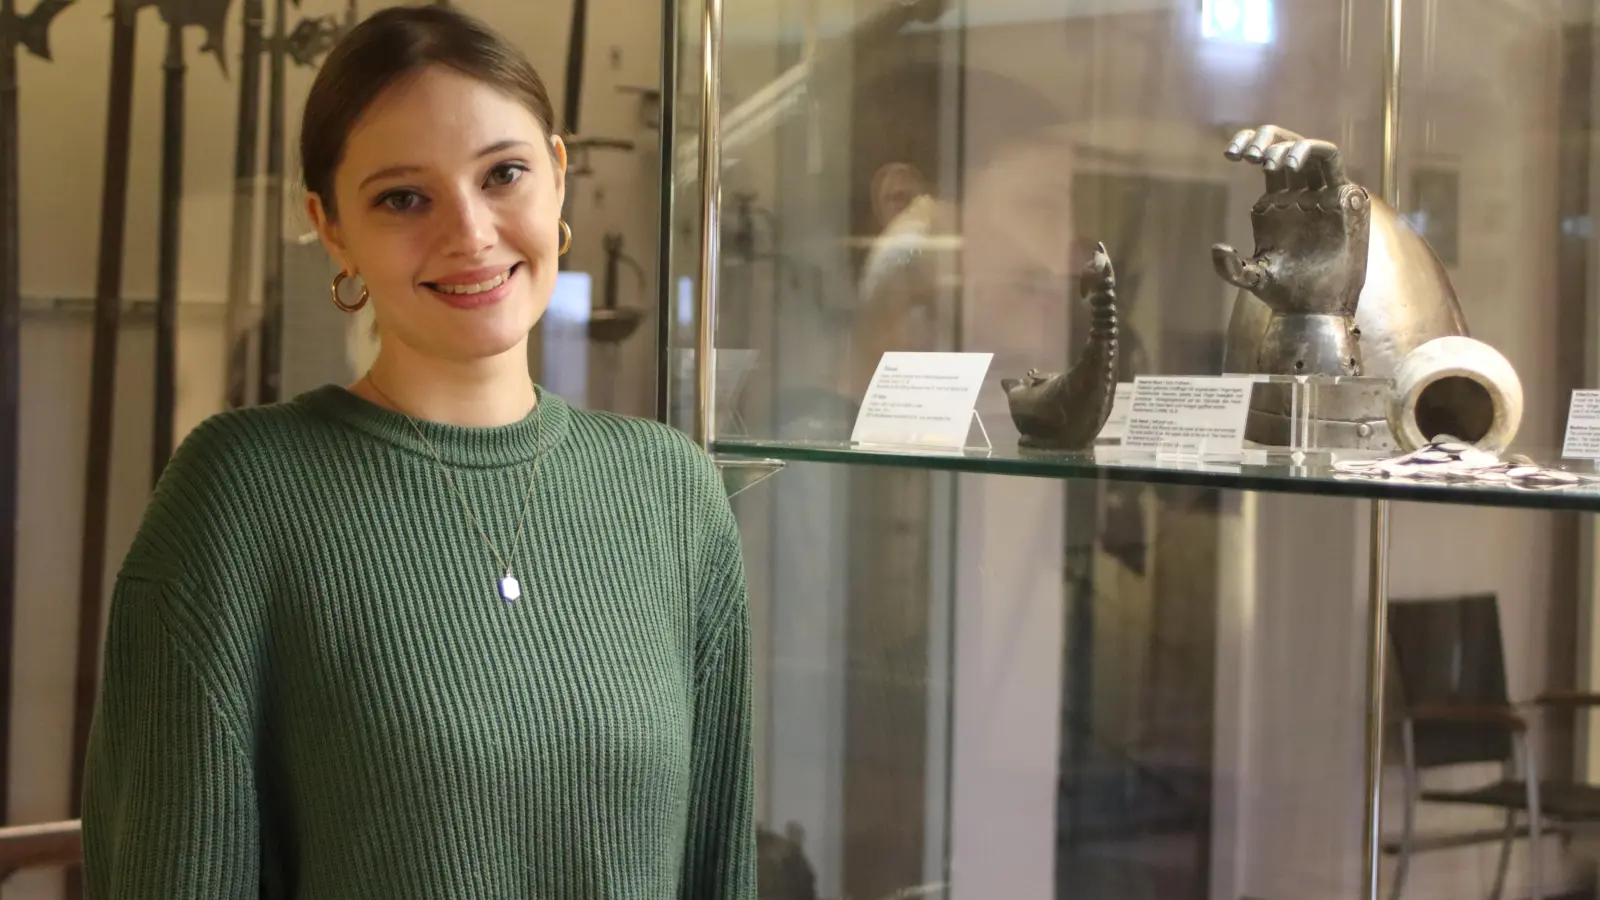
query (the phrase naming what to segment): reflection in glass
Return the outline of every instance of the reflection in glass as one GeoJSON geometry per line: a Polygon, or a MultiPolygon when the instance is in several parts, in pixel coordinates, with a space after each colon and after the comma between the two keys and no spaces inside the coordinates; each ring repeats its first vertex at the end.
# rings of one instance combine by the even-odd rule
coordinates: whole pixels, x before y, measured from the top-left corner
{"type": "MultiPolygon", "coordinates": [[[[740,499],[755,576],[765,587],[772,645],[763,810],[769,828],[803,845],[821,896],[876,896],[921,888],[951,895],[1254,897],[1360,895],[1362,863],[1362,732],[1368,506],[1331,497],[1281,497],[1302,479],[1346,491],[1328,467],[1265,466],[1156,487],[1077,459],[1040,463],[1019,453],[999,379],[1068,368],[1089,322],[1072,282],[1099,242],[1116,265],[1121,349],[1117,375],[1221,373],[1234,290],[1212,268],[1212,244],[1253,245],[1248,211],[1264,188],[1259,168],[1228,163],[1221,150],[1237,131],[1272,122],[1339,145],[1350,179],[1377,192],[1384,170],[1385,3],[1380,0],[1148,3],[1123,0],[1044,12],[1006,4],[949,4],[936,21],[869,37],[852,29],[878,6],[823,3],[728,9],[722,109],[736,109],[812,59],[829,66],[724,160],[718,350],[737,354],[738,392],[719,393],[719,432],[725,452],[792,459],[788,471],[740,499]],[[862,391],[885,350],[971,350],[995,354],[978,409],[996,452],[864,456],[847,443],[862,391]],[[1057,728],[1032,731],[1047,705],[1057,728]]],[[[1590,5],[1407,2],[1393,227],[1428,239],[1453,284],[1474,336],[1507,355],[1531,392],[1516,450],[1554,460],[1561,397],[1581,379],[1592,335],[1558,331],[1556,311],[1587,308],[1587,194],[1576,185],[1589,140],[1558,120],[1586,121],[1594,92],[1581,39],[1590,5]],[[1537,283],[1538,312],[1504,301],[1537,283]],[[1568,158],[1558,176],[1548,147],[1559,132],[1568,158]],[[1532,272],[1562,272],[1558,291],[1532,272]]],[[[1503,508],[1397,504],[1391,572],[1397,597],[1441,597],[1509,578],[1530,591],[1548,570],[1560,573],[1517,613],[1524,629],[1556,628],[1571,612],[1580,555],[1575,517],[1552,513],[1549,498],[1515,496],[1503,508]],[[1453,546],[1471,546],[1480,561],[1447,565],[1453,546]]],[[[1408,892],[1487,893],[1493,871],[1473,847],[1412,866],[1408,892]]],[[[1393,497],[1499,504],[1500,495],[1412,493],[1402,485],[1393,497]]],[[[1538,667],[1544,643],[1510,641],[1507,657],[1538,667]]],[[[1518,850],[1507,885],[1528,883],[1518,850]]],[[[674,343],[692,347],[687,316],[674,343]]]]}
{"type": "MultiPolygon", "coordinates": [[[[1259,175],[1228,165],[1220,150],[1240,126],[1279,119],[1340,141],[1357,171],[1375,172],[1380,34],[1356,34],[1361,4],[1276,3],[1263,29],[1258,4],[1148,5],[1039,17],[955,3],[934,23],[871,36],[852,29],[873,7],[783,7],[771,19],[730,7],[723,70],[724,110],[735,109],[816,53],[831,68],[759,138],[744,134],[725,160],[717,348],[749,367],[733,412],[719,390],[720,435],[730,443],[845,442],[878,359],[887,350],[975,350],[996,354],[977,411],[1004,457],[1017,441],[997,380],[1033,369],[1065,371],[1089,323],[1075,282],[1099,243],[1117,267],[1121,349],[1117,375],[1218,372],[1231,292],[1211,270],[1210,244],[1249,238],[1243,214],[1260,190],[1259,175]]],[[[1222,555],[1234,532],[1216,490],[1114,483],[1073,485],[867,466],[839,469],[798,464],[743,499],[755,578],[770,587],[772,657],[763,806],[768,829],[803,834],[821,896],[881,897],[914,890],[1073,896],[1197,896],[1250,879],[1236,870],[1213,877],[1214,772],[1238,761],[1214,759],[1219,620],[1232,601],[1222,555]],[[984,608],[1002,618],[1013,601],[1029,610],[1012,623],[1039,641],[1027,651],[982,644],[984,608]],[[1056,724],[1049,734],[1025,730],[1043,716],[1056,724]],[[791,660],[818,674],[808,682],[791,673],[791,660]],[[996,744],[971,730],[988,720],[996,744]]],[[[692,346],[687,322],[674,343],[692,346]]]]}

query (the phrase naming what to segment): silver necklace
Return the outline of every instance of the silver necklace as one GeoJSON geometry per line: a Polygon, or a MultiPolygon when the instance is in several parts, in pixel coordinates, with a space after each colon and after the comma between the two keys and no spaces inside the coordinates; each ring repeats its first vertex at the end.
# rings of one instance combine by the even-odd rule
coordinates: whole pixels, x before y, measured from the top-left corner
{"type": "MultiPolygon", "coordinates": [[[[468,502],[465,494],[457,485],[449,468],[445,465],[439,452],[410,414],[391,398],[369,377],[367,382],[377,394],[404,417],[429,450],[449,487],[459,500],[462,510],[476,528],[482,540],[496,559],[502,573],[498,583],[498,593],[505,602],[512,603],[522,597],[522,587],[519,580],[513,575],[510,561],[502,555],[468,502]]],[[[517,530],[511,552],[512,559],[520,551],[528,515],[532,493],[541,459],[539,449],[544,411],[539,410],[533,439],[535,453],[523,502],[517,530]]]]}

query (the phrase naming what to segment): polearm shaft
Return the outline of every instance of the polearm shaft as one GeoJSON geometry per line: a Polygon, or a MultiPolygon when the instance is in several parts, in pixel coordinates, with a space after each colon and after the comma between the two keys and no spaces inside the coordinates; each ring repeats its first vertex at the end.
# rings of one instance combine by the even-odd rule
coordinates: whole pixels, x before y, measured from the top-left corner
{"type": "Polygon", "coordinates": [[[172,453],[174,440],[176,393],[176,340],[178,312],[178,298],[186,69],[182,24],[169,24],[164,72],[163,120],[155,352],[155,400],[152,453],[152,485],[159,479],[172,453]]]}
{"type": "Polygon", "coordinates": [[[263,46],[263,0],[245,0],[243,7],[244,27],[239,92],[234,190],[229,255],[228,292],[226,302],[224,342],[226,347],[225,402],[228,408],[242,407],[248,403],[248,330],[257,177],[257,143],[259,138],[261,57],[263,46]]]}
{"type": "Polygon", "coordinates": [[[105,567],[107,515],[124,247],[133,89],[136,14],[114,5],[112,50],[108,94],[108,108],[94,317],[89,428],[78,610],[77,663],[74,703],[70,805],[73,818],[79,814],[83,766],[97,685],[105,567]]]}
{"type": "MultiPolygon", "coordinates": [[[[570,25],[563,92],[562,119],[558,126],[564,137],[571,138],[578,134],[584,78],[586,46],[587,0],[572,0],[572,17],[570,25]]],[[[586,150],[569,146],[570,173],[575,174],[586,165],[586,150]]],[[[576,192],[569,176],[565,217],[570,229],[575,220],[576,192]]],[[[558,258],[558,270],[570,270],[573,258],[570,254],[558,258]]]]}
{"type": "Polygon", "coordinates": [[[569,43],[565,74],[562,130],[569,135],[579,133],[579,129],[586,49],[587,0],[573,0],[573,9],[569,32],[569,43]]]}
{"type": "MultiPolygon", "coordinates": [[[[0,0],[0,774],[9,770],[13,673],[18,504],[20,421],[20,322],[21,318],[19,98],[17,54],[19,44],[39,59],[50,60],[48,33],[54,18],[74,0],[41,0],[25,18],[17,14],[14,0],[0,0]]],[[[0,821],[5,821],[9,798],[9,779],[0,778],[0,821]]]]}
{"type": "Polygon", "coordinates": [[[283,316],[285,299],[283,274],[284,256],[283,234],[285,191],[285,87],[287,47],[288,0],[275,0],[274,33],[270,41],[265,200],[262,316],[259,330],[257,403],[273,403],[279,399],[281,381],[283,316]]]}
{"type": "MultiPolygon", "coordinates": [[[[13,0],[0,0],[0,27],[5,35],[0,45],[0,236],[0,356],[0,628],[4,628],[0,638],[0,773],[9,771],[14,605],[18,497],[20,374],[19,128],[18,123],[17,46],[18,21],[13,0]]],[[[5,815],[9,793],[9,778],[0,778],[0,821],[9,821],[5,815]]]]}

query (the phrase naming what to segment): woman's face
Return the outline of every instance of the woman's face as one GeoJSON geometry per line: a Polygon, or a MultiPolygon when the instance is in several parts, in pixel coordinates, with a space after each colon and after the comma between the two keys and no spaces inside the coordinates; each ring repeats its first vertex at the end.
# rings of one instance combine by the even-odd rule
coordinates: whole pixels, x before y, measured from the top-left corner
{"type": "Polygon", "coordinates": [[[386,91],[363,113],[347,138],[344,157],[333,179],[338,221],[329,220],[319,197],[310,196],[307,207],[327,248],[346,272],[359,275],[370,293],[379,333],[386,351],[398,343],[409,353],[440,361],[467,363],[519,350],[548,304],[557,271],[560,212],[564,193],[565,149],[523,104],[494,88],[445,67],[433,66],[386,91]]]}

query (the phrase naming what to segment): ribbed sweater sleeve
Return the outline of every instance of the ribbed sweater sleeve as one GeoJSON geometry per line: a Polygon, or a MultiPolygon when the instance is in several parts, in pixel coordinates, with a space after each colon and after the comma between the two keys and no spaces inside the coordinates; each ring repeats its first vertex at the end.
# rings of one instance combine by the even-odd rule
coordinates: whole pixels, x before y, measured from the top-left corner
{"type": "Polygon", "coordinates": [[[683,883],[679,900],[755,900],[757,863],[753,811],[754,771],[751,719],[751,653],[747,587],[736,525],[724,497],[718,497],[702,590],[703,638],[697,656],[690,808],[683,883]]]}
{"type": "Polygon", "coordinates": [[[84,880],[86,900],[255,900],[260,894],[260,833],[253,768],[245,739],[204,678],[173,624],[176,588],[170,584],[123,575],[115,586],[104,652],[104,687],[89,741],[83,802],[84,880]]]}

